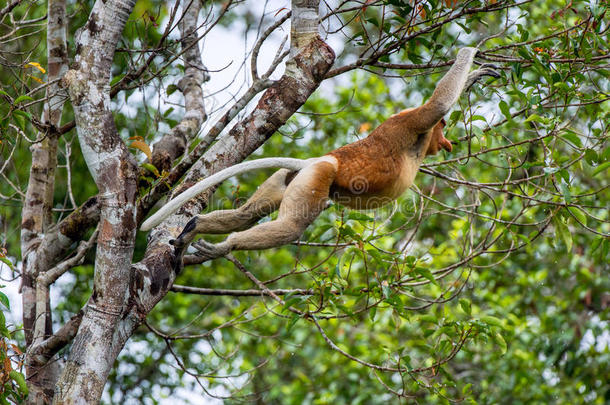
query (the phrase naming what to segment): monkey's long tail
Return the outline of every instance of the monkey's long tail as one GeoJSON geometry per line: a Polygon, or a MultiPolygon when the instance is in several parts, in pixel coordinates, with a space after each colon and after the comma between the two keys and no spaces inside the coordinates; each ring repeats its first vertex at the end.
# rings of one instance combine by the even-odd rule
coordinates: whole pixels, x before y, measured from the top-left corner
{"type": "Polygon", "coordinates": [[[257,169],[276,168],[285,168],[293,170],[300,170],[310,164],[312,159],[278,158],[264,158],[256,160],[243,162],[220,171],[200,181],[168,202],[153,215],[143,222],[140,228],[141,231],[148,231],[159,224],[188,201],[204,191],[218,184],[231,177],[250,171],[257,169]]]}

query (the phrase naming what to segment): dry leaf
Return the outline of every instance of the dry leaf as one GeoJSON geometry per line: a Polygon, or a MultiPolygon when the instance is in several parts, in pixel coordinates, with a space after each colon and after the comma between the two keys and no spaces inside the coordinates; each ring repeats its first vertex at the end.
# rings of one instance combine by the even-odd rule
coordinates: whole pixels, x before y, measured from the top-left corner
{"type": "Polygon", "coordinates": [[[151,159],[152,161],[152,153],[149,146],[143,141],[139,139],[137,139],[132,142],[130,146],[134,148],[138,149],[144,153],[150,161],[151,159]]]}
{"type": "Polygon", "coordinates": [[[369,122],[366,122],[361,124],[358,131],[360,132],[358,133],[363,133],[368,131],[370,130],[372,126],[369,122]]]}
{"type": "Polygon", "coordinates": [[[24,65],[25,68],[29,67],[33,67],[37,69],[44,74],[46,71],[39,63],[35,62],[29,62],[24,65]]]}

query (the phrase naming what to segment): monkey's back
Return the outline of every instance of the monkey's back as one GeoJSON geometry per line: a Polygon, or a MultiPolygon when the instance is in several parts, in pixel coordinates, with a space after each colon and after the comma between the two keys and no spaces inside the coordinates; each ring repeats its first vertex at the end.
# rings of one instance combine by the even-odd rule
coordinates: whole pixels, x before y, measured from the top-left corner
{"type": "Polygon", "coordinates": [[[380,207],[394,200],[399,196],[411,185],[419,166],[412,167],[412,159],[408,159],[405,153],[396,151],[401,147],[393,144],[382,135],[374,131],[369,137],[341,147],[327,154],[336,158],[338,162],[337,174],[330,190],[330,197],[338,203],[356,209],[368,209],[380,207]]]}

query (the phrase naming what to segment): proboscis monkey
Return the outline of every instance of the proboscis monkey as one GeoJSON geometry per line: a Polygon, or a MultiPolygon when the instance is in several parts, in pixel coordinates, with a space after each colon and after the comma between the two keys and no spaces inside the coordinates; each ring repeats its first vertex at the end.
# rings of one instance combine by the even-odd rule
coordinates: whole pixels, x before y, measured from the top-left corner
{"type": "Polygon", "coordinates": [[[484,76],[499,77],[492,65],[484,65],[474,71],[470,71],[477,49],[468,47],[460,50],[453,65],[437,85],[430,99],[420,107],[405,110],[388,118],[366,138],[339,148],[321,157],[304,160],[287,158],[266,158],[242,163],[221,171],[201,181],[173,199],[142,224],[141,230],[150,230],[193,197],[232,176],[255,169],[278,167],[282,168],[265,181],[245,204],[237,209],[216,211],[193,217],[187,224],[178,238],[172,241],[179,261],[185,249],[197,234],[214,234],[231,233],[224,242],[213,244],[201,240],[193,246],[204,259],[211,259],[226,255],[233,250],[267,249],[295,241],[326,207],[329,198],[354,209],[376,208],[397,198],[410,187],[425,156],[437,153],[441,148],[451,151],[451,143],[443,136],[444,116],[456,102],[463,91],[484,76]],[[258,220],[280,208],[276,220],[255,225],[258,220]]]}

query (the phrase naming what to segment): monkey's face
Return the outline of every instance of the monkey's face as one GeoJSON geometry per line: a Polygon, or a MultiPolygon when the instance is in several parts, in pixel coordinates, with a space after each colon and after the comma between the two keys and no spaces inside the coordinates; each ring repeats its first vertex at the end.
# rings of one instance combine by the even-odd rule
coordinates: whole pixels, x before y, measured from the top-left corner
{"type": "Polygon", "coordinates": [[[435,154],[439,152],[441,148],[449,152],[452,150],[452,145],[450,141],[444,137],[443,131],[446,124],[445,120],[441,119],[432,129],[432,134],[430,142],[428,148],[426,152],[426,156],[435,154]]]}

